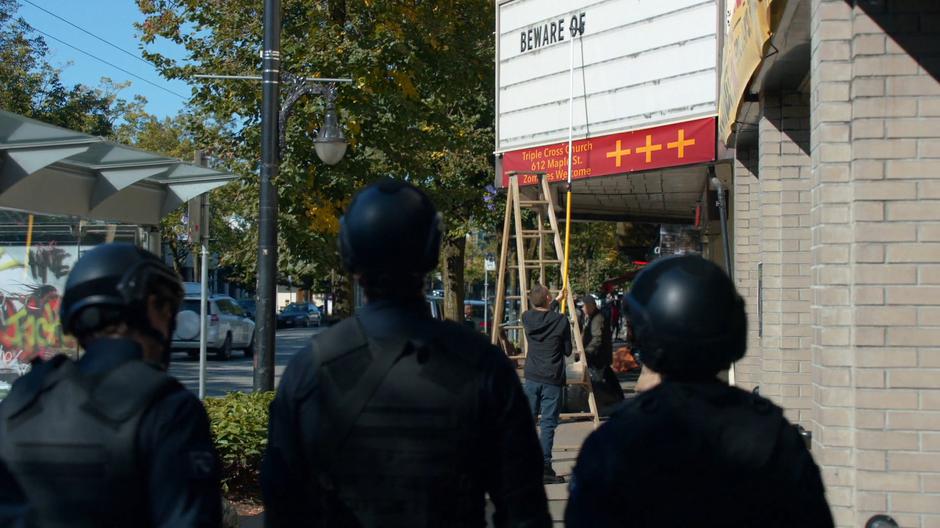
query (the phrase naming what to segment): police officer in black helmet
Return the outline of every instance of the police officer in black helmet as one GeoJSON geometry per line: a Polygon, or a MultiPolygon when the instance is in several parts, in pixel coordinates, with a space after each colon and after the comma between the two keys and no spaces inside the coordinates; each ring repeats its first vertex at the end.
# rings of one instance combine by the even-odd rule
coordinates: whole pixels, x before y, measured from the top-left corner
{"type": "Polygon", "coordinates": [[[104,244],[90,250],[77,262],[68,278],[61,306],[62,329],[75,337],[85,352],[77,362],[60,355],[34,365],[29,373],[18,379],[0,406],[0,524],[45,527],[215,527],[221,525],[221,500],[217,464],[205,409],[196,397],[165,373],[175,318],[183,293],[178,276],[154,255],[128,244],[104,244]]]}
{"type": "Polygon", "coordinates": [[[355,314],[315,337],[308,349],[294,357],[286,369],[271,408],[268,446],[261,472],[267,526],[455,527],[484,525],[485,493],[494,501],[494,526],[551,526],[542,479],[541,454],[532,419],[516,373],[507,358],[479,334],[458,323],[432,319],[423,292],[424,276],[437,265],[442,232],[441,218],[428,197],[410,184],[386,178],[358,192],[341,221],[340,240],[343,263],[363,288],[368,302],[355,314]]]}
{"type": "Polygon", "coordinates": [[[566,513],[568,527],[831,527],[833,523],[818,469],[797,430],[786,421],[780,408],[761,397],[730,386],[718,379],[719,373],[744,356],[746,345],[746,320],[744,304],[727,275],[714,264],[695,255],[660,259],[637,275],[626,302],[635,332],[635,348],[644,367],[658,373],[662,380],[627,403],[584,442],[575,468],[566,513]]]}

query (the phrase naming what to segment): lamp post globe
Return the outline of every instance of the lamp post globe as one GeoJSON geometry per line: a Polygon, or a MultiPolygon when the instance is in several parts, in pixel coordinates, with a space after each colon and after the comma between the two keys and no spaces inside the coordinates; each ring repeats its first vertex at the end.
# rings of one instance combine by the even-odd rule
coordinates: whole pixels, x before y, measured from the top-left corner
{"type": "Polygon", "coordinates": [[[347,143],[343,133],[338,123],[337,113],[334,105],[331,100],[327,105],[324,122],[313,141],[314,141],[316,153],[321,160],[328,165],[336,165],[343,157],[347,148],[347,143]]]}

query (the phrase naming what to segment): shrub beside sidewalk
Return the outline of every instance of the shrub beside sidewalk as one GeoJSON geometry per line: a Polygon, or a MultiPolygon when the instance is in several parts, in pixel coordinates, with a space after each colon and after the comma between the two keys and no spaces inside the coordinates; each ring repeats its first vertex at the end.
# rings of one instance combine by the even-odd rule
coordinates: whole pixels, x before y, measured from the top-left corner
{"type": "Polygon", "coordinates": [[[213,438],[221,464],[221,479],[224,495],[234,503],[251,503],[260,505],[261,501],[259,474],[262,457],[266,447],[269,416],[269,406],[274,396],[274,392],[247,393],[233,392],[222,397],[206,398],[204,402],[210,421],[213,438]]]}

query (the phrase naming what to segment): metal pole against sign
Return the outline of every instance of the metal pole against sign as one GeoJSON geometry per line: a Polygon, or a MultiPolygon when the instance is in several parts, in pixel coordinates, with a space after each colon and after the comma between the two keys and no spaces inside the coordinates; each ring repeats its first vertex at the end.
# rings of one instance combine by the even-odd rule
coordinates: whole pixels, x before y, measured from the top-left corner
{"type": "MultiPolygon", "coordinates": [[[[573,136],[573,120],[574,116],[573,103],[574,81],[574,45],[575,35],[572,31],[570,49],[569,90],[569,119],[568,142],[567,178],[566,195],[566,213],[564,258],[563,273],[563,289],[568,289],[569,283],[570,228],[571,224],[572,192],[573,136]]],[[[567,306],[568,302],[562,302],[560,307],[562,313],[566,313],[567,306]]]]}
{"type": "Polygon", "coordinates": [[[272,391],[274,386],[275,346],[275,315],[277,248],[277,191],[272,183],[279,170],[278,148],[279,134],[280,29],[280,0],[264,0],[263,26],[264,30],[262,60],[262,100],[261,123],[262,127],[260,185],[258,264],[257,349],[254,358],[254,372],[253,387],[255,391],[272,391]]]}

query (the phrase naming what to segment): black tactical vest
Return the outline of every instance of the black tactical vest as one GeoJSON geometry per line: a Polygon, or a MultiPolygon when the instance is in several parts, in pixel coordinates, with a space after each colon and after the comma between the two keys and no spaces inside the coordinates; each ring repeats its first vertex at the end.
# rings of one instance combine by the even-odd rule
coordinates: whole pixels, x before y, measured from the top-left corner
{"type": "Polygon", "coordinates": [[[318,364],[321,419],[314,439],[306,439],[311,475],[317,475],[324,526],[439,527],[481,526],[484,518],[484,498],[480,464],[473,455],[479,448],[482,421],[479,408],[482,373],[478,363],[480,342],[468,338],[469,332],[455,324],[429,320],[421,322],[411,335],[380,342],[365,336],[356,318],[349,318],[315,338],[311,359],[318,364]]]}
{"type": "Polygon", "coordinates": [[[23,491],[30,507],[30,524],[46,527],[144,527],[150,525],[145,494],[146,480],[140,471],[136,453],[136,439],[139,422],[152,401],[179,384],[171,377],[140,360],[129,360],[103,374],[93,376],[82,373],[74,362],[59,355],[51,361],[38,365],[35,370],[16,383],[0,409],[0,454],[23,491]]]}

